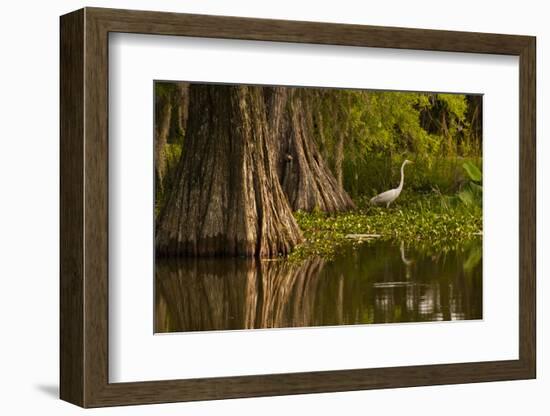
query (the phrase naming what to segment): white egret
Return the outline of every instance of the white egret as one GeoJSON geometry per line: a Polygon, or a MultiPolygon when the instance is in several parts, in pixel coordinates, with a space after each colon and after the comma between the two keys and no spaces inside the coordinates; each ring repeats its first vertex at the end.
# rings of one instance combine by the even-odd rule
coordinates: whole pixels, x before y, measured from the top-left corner
{"type": "Polygon", "coordinates": [[[399,186],[397,188],[386,191],[377,195],[370,200],[370,203],[376,205],[386,204],[386,208],[389,208],[390,204],[397,199],[401,192],[403,188],[404,182],[404,168],[406,164],[414,163],[406,159],[401,166],[401,178],[399,186]]]}

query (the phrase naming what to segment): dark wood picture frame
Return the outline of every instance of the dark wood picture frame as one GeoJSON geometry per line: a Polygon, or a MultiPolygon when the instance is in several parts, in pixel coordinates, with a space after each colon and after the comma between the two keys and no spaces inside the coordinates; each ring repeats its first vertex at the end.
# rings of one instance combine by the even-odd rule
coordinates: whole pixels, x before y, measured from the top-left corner
{"type": "Polygon", "coordinates": [[[62,16],[60,20],[60,111],[61,159],[60,198],[60,395],[62,399],[83,407],[92,407],[342,391],[536,378],[536,278],[535,274],[536,226],[535,128],[536,124],[536,41],[534,37],[524,36],[350,25],[93,8],[86,8],[62,16]],[[122,383],[109,383],[108,372],[108,37],[110,32],[289,42],[508,55],[519,56],[520,74],[520,139],[518,148],[520,156],[519,259],[519,360],[514,360],[297,373],[122,383]]]}

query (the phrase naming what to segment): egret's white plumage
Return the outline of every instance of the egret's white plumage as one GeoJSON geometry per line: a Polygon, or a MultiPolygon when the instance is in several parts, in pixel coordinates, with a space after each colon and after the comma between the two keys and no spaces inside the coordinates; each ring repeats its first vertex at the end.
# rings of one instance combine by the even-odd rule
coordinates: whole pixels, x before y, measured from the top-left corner
{"type": "Polygon", "coordinates": [[[406,164],[414,163],[406,159],[401,166],[401,178],[399,186],[397,188],[386,191],[377,195],[370,200],[370,203],[376,205],[386,204],[386,207],[389,208],[389,206],[400,194],[403,188],[404,182],[404,168],[406,164]]]}

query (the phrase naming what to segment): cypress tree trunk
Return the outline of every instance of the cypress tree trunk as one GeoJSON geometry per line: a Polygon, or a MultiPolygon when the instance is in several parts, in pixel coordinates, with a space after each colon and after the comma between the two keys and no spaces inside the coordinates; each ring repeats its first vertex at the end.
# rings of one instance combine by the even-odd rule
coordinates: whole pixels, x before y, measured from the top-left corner
{"type": "Polygon", "coordinates": [[[173,83],[173,90],[171,94],[172,106],[173,105],[170,131],[168,139],[168,143],[181,143],[186,128],[188,112],[189,96],[188,98],[189,83],[181,82],[173,83]]]}
{"type": "Polygon", "coordinates": [[[470,125],[471,135],[475,142],[476,149],[479,151],[482,147],[482,96],[480,95],[468,95],[469,105],[469,110],[468,110],[470,121],[470,125]]]}
{"type": "Polygon", "coordinates": [[[343,189],[343,172],[344,150],[344,133],[339,133],[338,140],[335,146],[334,165],[334,169],[336,177],[336,180],[339,186],[343,189]]]}
{"type": "Polygon", "coordinates": [[[169,134],[173,111],[172,100],[170,96],[163,96],[156,105],[156,113],[155,146],[154,158],[155,166],[155,184],[162,194],[163,189],[164,177],[166,170],[165,147],[167,143],[169,134]]]}
{"type": "Polygon", "coordinates": [[[289,89],[285,116],[279,129],[279,178],[284,192],[293,210],[300,210],[311,211],[317,208],[326,212],[335,212],[353,209],[355,205],[349,196],[336,179],[323,159],[314,140],[311,115],[307,108],[307,101],[304,96],[306,92],[296,89],[289,89]]]}
{"type": "Polygon", "coordinates": [[[156,246],[158,255],[186,256],[214,256],[219,255],[269,257],[288,254],[296,244],[303,239],[278,180],[275,165],[276,150],[273,136],[268,123],[264,89],[260,87],[209,85],[191,85],[189,89],[189,112],[184,148],[177,170],[175,180],[166,204],[160,214],[156,229],[156,246]]]}

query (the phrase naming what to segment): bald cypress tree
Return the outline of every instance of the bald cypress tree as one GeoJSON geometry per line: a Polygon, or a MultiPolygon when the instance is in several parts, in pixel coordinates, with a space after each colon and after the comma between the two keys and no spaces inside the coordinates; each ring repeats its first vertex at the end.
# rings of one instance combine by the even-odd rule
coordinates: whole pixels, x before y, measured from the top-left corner
{"type": "Polygon", "coordinates": [[[296,244],[302,240],[302,236],[280,184],[276,167],[277,152],[273,133],[268,121],[265,92],[262,87],[210,85],[192,84],[189,89],[189,109],[184,149],[177,167],[174,183],[156,224],[156,246],[158,255],[189,256],[214,256],[221,255],[238,256],[271,257],[288,254],[296,244]]]}
{"type": "Polygon", "coordinates": [[[275,131],[278,138],[278,172],[281,185],[293,210],[301,210],[310,211],[317,209],[326,212],[336,212],[349,210],[355,207],[353,202],[342,186],[342,182],[337,180],[322,156],[316,143],[311,108],[307,89],[291,88],[286,93],[286,103],[285,110],[279,120],[279,125],[275,131]]]}

